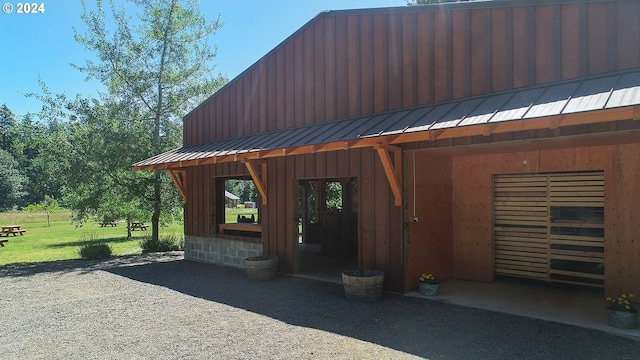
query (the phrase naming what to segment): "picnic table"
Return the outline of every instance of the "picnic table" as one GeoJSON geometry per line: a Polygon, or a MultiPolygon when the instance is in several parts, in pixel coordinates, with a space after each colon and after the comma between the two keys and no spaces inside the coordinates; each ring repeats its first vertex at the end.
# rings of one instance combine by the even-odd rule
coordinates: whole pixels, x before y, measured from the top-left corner
{"type": "Polygon", "coordinates": [[[131,231],[138,229],[142,231],[146,231],[147,227],[144,223],[140,222],[131,222],[130,227],[131,231]]]}
{"type": "Polygon", "coordinates": [[[100,227],[105,227],[109,226],[109,225],[113,227],[117,226],[117,221],[103,221],[100,223],[100,227]]]}
{"type": "MultiPolygon", "coordinates": [[[[20,225],[8,225],[6,226],[2,226],[1,229],[0,233],[0,237],[8,237],[11,233],[14,237],[18,234],[22,235],[27,231],[23,229],[22,230],[20,225]]],[[[8,242],[8,239],[2,239],[4,240],[0,240],[0,246],[4,248],[4,242],[8,242]]]]}

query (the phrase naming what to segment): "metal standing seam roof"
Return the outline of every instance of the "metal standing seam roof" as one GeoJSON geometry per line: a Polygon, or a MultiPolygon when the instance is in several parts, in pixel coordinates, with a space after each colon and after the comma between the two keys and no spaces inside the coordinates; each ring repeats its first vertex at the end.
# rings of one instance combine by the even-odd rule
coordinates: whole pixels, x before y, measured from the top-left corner
{"type": "Polygon", "coordinates": [[[133,164],[134,168],[152,167],[164,164],[255,152],[348,141],[408,133],[521,120],[630,106],[640,105],[640,68],[634,70],[514,90],[469,98],[334,121],[279,130],[187,146],[172,150],[133,164]]]}

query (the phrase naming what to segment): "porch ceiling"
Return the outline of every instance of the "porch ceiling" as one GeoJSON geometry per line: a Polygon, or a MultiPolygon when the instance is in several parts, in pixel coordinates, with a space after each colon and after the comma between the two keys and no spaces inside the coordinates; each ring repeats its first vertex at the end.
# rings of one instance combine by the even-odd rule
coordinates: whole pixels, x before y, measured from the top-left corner
{"type": "Polygon", "coordinates": [[[136,163],[132,165],[134,170],[149,169],[175,169],[199,165],[238,161],[247,161],[272,157],[369,147],[440,139],[549,128],[631,119],[640,119],[640,68],[631,71],[612,73],[590,78],[585,78],[446,102],[311,125],[268,132],[178,148],[136,163]]]}

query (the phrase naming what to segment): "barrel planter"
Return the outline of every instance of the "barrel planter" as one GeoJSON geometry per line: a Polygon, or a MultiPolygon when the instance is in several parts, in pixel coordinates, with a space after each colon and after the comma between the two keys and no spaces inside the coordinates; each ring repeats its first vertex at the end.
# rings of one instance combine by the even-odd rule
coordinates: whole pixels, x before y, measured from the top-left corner
{"type": "Polygon", "coordinates": [[[346,270],[342,272],[342,277],[345,294],[347,300],[355,301],[374,302],[379,300],[382,296],[384,280],[384,272],[376,270],[346,270]]]}
{"type": "Polygon", "coordinates": [[[246,258],[244,261],[247,275],[250,280],[255,280],[259,281],[266,280],[270,280],[276,277],[277,273],[278,257],[269,255],[265,255],[261,256],[258,256],[246,258]]]}

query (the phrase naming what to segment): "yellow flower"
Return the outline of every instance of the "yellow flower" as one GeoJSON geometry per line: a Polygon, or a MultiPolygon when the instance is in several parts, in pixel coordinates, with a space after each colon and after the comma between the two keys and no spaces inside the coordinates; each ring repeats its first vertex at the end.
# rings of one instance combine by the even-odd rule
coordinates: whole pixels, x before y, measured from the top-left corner
{"type": "Polygon", "coordinates": [[[608,301],[612,301],[614,300],[610,297],[607,297],[606,300],[608,301]]]}
{"type": "Polygon", "coordinates": [[[629,294],[629,296],[628,294],[629,298],[634,298],[634,294],[629,294]]]}
{"type": "Polygon", "coordinates": [[[630,305],[626,305],[625,307],[628,311],[629,310],[631,309],[630,305]]]}

